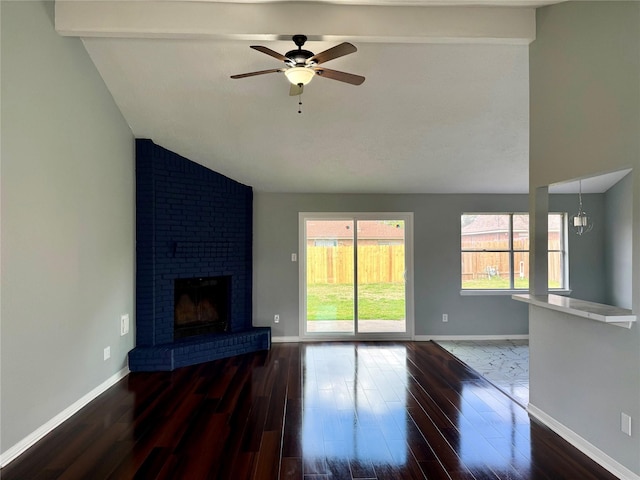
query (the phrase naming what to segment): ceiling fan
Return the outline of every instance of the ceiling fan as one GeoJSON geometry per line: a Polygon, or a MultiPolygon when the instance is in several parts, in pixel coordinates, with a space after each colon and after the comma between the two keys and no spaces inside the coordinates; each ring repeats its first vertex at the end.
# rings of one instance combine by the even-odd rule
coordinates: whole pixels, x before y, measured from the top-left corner
{"type": "Polygon", "coordinates": [[[356,47],[349,43],[345,42],[317,54],[302,48],[307,40],[306,35],[293,35],[292,40],[298,48],[290,51],[283,55],[262,45],[249,47],[285,62],[285,67],[246,73],[231,76],[232,79],[237,79],[271,73],[283,72],[291,84],[290,91],[290,96],[302,95],[303,87],[311,81],[315,75],[355,85],[361,85],[366,77],[325,68],[319,65],[328,61],[356,52],[356,47]]]}

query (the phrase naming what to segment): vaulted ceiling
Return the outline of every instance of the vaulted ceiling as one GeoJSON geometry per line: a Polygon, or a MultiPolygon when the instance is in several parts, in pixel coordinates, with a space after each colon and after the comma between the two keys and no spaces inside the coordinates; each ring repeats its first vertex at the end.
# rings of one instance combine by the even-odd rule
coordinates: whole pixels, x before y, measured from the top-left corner
{"type": "Polygon", "coordinates": [[[556,2],[499,2],[421,1],[274,2],[156,1],[56,1],[56,28],[62,35],[79,36],[136,137],[144,138],[263,192],[422,193],[526,193],[528,189],[528,49],[535,36],[535,6],[556,2]],[[289,95],[289,84],[282,72],[234,80],[230,75],[285,66],[278,60],[248,47],[260,44],[283,54],[295,47],[290,38],[298,32],[310,37],[304,48],[317,53],[344,41],[354,43],[358,52],[327,62],[326,67],[367,77],[360,87],[316,76],[302,93],[302,114],[297,113],[299,97],[289,95]]]}

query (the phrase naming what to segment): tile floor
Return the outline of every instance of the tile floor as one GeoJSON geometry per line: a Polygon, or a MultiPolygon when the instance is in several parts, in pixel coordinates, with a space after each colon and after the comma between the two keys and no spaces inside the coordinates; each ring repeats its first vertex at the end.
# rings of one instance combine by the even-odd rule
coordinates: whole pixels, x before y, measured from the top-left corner
{"type": "Polygon", "coordinates": [[[475,340],[458,340],[454,341],[438,341],[437,343],[490,381],[517,402],[526,407],[529,401],[529,351],[528,340],[489,340],[485,341],[475,340]]]}

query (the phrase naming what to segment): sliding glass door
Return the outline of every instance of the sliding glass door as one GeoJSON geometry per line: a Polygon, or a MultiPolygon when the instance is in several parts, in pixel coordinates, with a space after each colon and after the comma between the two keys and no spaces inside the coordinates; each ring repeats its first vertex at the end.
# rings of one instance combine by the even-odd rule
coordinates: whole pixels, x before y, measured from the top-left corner
{"type": "Polygon", "coordinates": [[[301,333],[307,337],[346,337],[409,338],[413,330],[412,315],[412,296],[410,267],[412,214],[300,214],[301,240],[301,333]]]}
{"type": "Polygon", "coordinates": [[[314,333],[353,333],[355,329],[354,315],[356,304],[355,300],[354,253],[354,220],[338,219],[330,220],[310,219],[305,221],[306,241],[306,254],[304,258],[306,273],[303,278],[306,303],[306,331],[314,333]]]}

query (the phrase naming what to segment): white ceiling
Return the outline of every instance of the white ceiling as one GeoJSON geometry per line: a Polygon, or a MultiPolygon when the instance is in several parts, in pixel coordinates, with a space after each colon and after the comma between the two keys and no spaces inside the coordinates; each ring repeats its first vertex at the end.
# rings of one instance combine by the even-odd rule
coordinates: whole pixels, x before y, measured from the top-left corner
{"type": "MultiPolygon", "coordinates": [[[[527,8],[458,7],[460,1],[436,2],[457,7],[431,7],[435,2],[400,2],[389,0],[370,2],[384,7],[369,7],[358,1],[344,2],[358,5],[295,3],[234,3],[130,0],[115,2],[57,2],[56,27],[62,34],[79,36],[136,137],[145,138],[260,191],[279,192],[412,193],[527,193],[528,189],[528,43],[532,40],[534,9],[527,8]],[[328,62],[325,67],[366,76],[363,86],[355,86],[323,78],[314,78],[302,95],[302,114],[298,114],[298,97],[289,97],[287,79],[279,73],[234,80],[229,75],[283,66],[278,60],[248,47],[262,44],[282,54],[296,47],[288,39],[292,33],[306,33],[312,38],[304,47],[316,53],[348,40],[359,48],[356,53],[328,62]]],[[[515,2],[509,3],[529,6],[556,2],[515,2]]]]}
{"type": "Polygon", "coordinates": [[[604,173],[599,175],[577,179],[568,180],[568,181],[555,184],[549,186],[549,192],[555,194],[566,194],[582,192],[583,193],[604,193],[630,173],[632,169],[625,169],[617,171],[604,173]]]}

